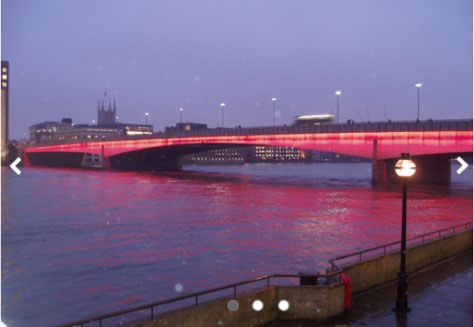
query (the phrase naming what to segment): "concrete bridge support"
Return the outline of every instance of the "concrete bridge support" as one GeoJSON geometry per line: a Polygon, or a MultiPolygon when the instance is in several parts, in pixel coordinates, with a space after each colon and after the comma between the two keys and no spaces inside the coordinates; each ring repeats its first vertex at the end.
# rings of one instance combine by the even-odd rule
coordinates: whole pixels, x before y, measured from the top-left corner
{"type": "MultiPolygon", "coordinates": [[[[416,172],[411,181],[415,183],[432,184],[448,184],[451,179],[451,167],[450,158],[444,157],[416,157],[412,158],[416,165],[416,172]]],[[[395,172],[394,166],[398,159],[390,159],[388,160],[373,160],[372,167],[372,184],[377,185],[391,183],[398,183],[399,179],[395,172]]]]}

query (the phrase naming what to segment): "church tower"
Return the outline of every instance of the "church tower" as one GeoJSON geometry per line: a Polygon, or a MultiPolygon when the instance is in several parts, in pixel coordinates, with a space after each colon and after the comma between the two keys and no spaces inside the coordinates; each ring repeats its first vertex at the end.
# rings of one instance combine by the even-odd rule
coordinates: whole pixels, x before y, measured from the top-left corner
{"type": "Polygon", "coordinates": [[[115,98],[114,101],[113,107],[112,109],[112,104],[110,99],[109,98],[108,109],[107,111],[104,107],[104,99],[102,99],[102,103],[100,106],[100,101],[99,99],[98,112],[98,125],[112,125],[116,124],[116,111],[115,98]]]}

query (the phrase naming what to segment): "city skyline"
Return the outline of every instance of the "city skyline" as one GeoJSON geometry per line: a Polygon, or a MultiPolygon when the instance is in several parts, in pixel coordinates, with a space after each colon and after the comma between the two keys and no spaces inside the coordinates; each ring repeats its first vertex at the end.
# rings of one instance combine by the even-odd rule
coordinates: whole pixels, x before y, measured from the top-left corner
{"type": "Polygon", "coordinates": [[[468,1],[449,2],[443,1],[403,1],[395,3],[371,1],[303,2],[289,4],[284,2],[208,1],[198,3],[141,1],[138,5],[122,1],[80,2],[19,1],[2,4],[2,59],[10,61],[10,139],[21,138],[31,124],[68,117],[79,123],[89,123],[96,118],[97,100],[107,91],[108,96],[116,99],[120,121],[145,124],[145,118],[158,131],[177,123],[181,119],[216,127],[221,125],[221,102],[225,103],[225,127],[244,126],[272,126],[274,117],[272,98],[276,98],[276,125],[290,124],[296,115],[316,113],[336,113],[336,91],[340,90],[340,121],[414,120],[417,116],[417,91],[420,90],[420,119],[472,118],[472,3],[468,1]],[[414,86],[422,82],[421,90],[414,86]]]}

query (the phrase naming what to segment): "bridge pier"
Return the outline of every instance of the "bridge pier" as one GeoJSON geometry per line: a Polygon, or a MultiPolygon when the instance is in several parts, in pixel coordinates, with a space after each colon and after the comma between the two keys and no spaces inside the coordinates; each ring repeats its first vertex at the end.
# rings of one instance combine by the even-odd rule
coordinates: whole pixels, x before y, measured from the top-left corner
{"type": "MultiPolygon", "coordinates": [[[[450,159],[445,157],[435,158],[437,157],[416,157],[412,158],[416,165],[416,173],[411,179],[413,183],[430,184],[448,184],[451,179],[451,166],[450,159]]],[[[398,183],[400,180],[396,174],[394,167],[398,159],[380,160],[373,160],[372,167],[372,184],[375,185],[398,183]]]]}
{"type": "Polygon", "coordinates": [[[384,160],[373,160],[372,163],[372,184],[375,185],[380,185],[387,184],[388,182],[388,171],[387,162],[384,160]]]}

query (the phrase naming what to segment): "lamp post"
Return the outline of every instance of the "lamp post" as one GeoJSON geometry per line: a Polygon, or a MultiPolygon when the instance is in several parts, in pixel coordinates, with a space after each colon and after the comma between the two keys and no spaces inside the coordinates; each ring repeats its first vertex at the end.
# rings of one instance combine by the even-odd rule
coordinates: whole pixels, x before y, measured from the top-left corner
{"type": "Polygon", "coordinates": [[[147,121],[149,114],[147,111],[145,114],[146,124],[144,125],[147,125],[147,121]]]}
{"type": "Polygon", "coordinates": [[[337,110],[336,115],[337,119],[337,123],[339,123],[339,98],[341,94],[341,91],[339,90],[338,89],[335,93],[335,94],[337,98],[337,110]]]}
{"type": "Polygon", "coordinates": [[[272,98],[273,106],[273,125],[275,128],[276,124],[276,102],[277,98],[275,97],[272,98]]]}
{"type": "Polygon", "coordinates": [[[400,160],[397,161],[395,165],[395,172],[402,180],[402,228],[401,235],[400,270],[398,274],[397,287],[397,298],[395,311],[398,313],[407,313],[409,310],[408,306],[407,293],[406,268],[406,229],[407,219],[406,215],[407,207],[407,183],[409,178],[415,174],[416,170],[416,166],[414,162],[409,159],[409,153],[402,153],[400,160]]]}
{"type": "Polygon", "coordinates": [[[224,126],[224,111],[225,103],[221,102],[223,103],[220,103],[220,105],[222,112],[222,120],[221,118],[222,122],[222,129],[224,126]]]}
{"type": "Polygon", "coordinates": [[[182,124],[182,114],[184,109],[183,108],[179,108],[180,118],[180,124],[182,124]]]}
{"type": "Polygon", "coordinates": [[[418,83],[414,85],[417,89],[417,120],[419,120],[420,116],[420,88],[422,87],[422,83],[418,83]]]}

